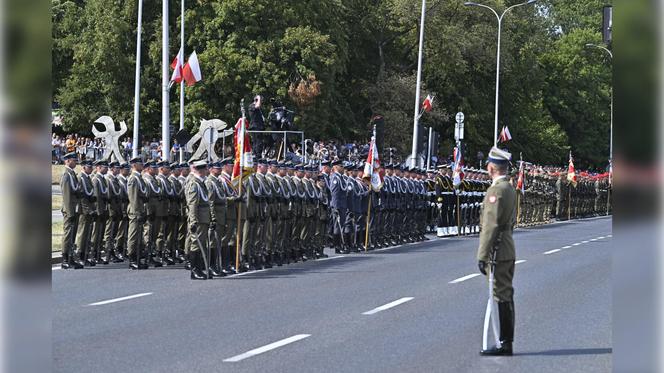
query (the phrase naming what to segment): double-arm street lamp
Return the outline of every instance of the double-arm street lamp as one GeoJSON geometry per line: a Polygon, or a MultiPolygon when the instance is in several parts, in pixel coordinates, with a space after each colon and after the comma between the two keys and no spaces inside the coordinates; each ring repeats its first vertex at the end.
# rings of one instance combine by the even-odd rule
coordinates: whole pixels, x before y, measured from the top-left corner
{"type": "Polygon", "coordinates": [[[507,12],[514,8],[525,5],[528,5],[536,2],[536,0],[529,0],[523,3],[516,4],[505,9],[501,15],[500,15],[492,8],[486,5],[481,4],[473,2],[465,2],[464,5],[469,6],[475,6],[485,8],[491,10],[497,18],[498,22],[497,54],[496,69],[496,77],[495,100],[495,112],[494,135],[494,146],[498,145],[497,144],[498,132],[498,110],[499,88],[500,57],[501,45],[501,34],[502,22],[503,18],[507,12]]]}

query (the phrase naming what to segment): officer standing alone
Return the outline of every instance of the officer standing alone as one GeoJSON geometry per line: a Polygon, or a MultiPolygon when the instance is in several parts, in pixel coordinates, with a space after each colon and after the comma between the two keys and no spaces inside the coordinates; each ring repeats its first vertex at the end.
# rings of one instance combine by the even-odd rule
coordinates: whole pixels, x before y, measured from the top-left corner
{"type": "Polygon", "coordinates": [[[512,236],[513,228],[516,222],[516,189],[508,182],[507,175],[509,162],[512,154],[494,147],[489,151],[487,170],[492,180],[492,184],[488,189],[483,201],[481,220],[482,227],[477,255],[479,270],[485,275],[490,271],[494,272],[493,296],[498,305],[498,310],[500,330],[499,334],[500,346],[480,351],[481,355],[495,356],[500,355],[512,355],[512,347],[514,328],[514,309],[512,280],[514,275],[515,263],[515,246],[512,236]]]}

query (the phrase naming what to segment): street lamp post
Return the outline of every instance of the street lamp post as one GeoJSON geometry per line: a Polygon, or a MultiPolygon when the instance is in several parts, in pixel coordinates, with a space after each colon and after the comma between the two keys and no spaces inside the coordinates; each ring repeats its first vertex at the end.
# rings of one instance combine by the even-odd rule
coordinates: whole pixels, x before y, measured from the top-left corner
{"type": "Polygon", "coordinates": [[[504,10],[502,14],[500,15],[492,8],[486,5],[473,2],[465,2],[464,5],[469,6],[475,6],[484,8],[488,9],[493,12],[496,17],[498,21],[497,53],[496,70],[496,78],[495,101],[494,135],[494,146],[498,145],[497,144],[498,132],[498,110],[499,88],[500,57],[501,45],[501,36],[502,22],[503,18],[508,11],[519,6],[528,5],[533,3],[537,0],[528,0],[528,1],[511,6],[504,10]]]}
{"type": "Polygon", "coordinates": [[[426,7],[426,0],[422,0],[419,41],[418,64],[416,86],[416,91],[414,115],[413,138],[412,143],[411,164],[412,168],[417,166],[418,138],[418,125],[420,102],[420,94],[421,82],[422,66],[424,31],[424,26],[426,7]]]}
{"type": "MultiPolygon", "coordinates": [[[[609,161],[612,162],[613,146],[613,88],[611,85],[610,100],[610,148],[609,161]]],[[[587,48],[595,48],[600,49],[606,52],[609,56],[612,61],[613,56],[612,52],[607,48],[603,46],[589,43],[584,46],[587,48]]]]}

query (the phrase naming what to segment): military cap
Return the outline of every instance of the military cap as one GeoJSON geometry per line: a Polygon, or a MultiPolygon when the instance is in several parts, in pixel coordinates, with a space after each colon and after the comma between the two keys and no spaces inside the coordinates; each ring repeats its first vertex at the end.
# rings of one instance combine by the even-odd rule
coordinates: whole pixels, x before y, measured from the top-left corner
{"type": "Polygon", "coordinates": [[[192,163],[192,166],[196,169],[200,169],[207,168],[207,161],[205,160],[197,160],[192,163]]]}
{"type": "Polygon", "coordinates": [[[286,169],[290,170],[294,170],[295,168],[292,162],[288,161],[283,165],[287,168],[286,169]]]}
{"type": "Polygon", "coordinates": [[[325,160],[320,162],[320,166],[330,166],[331,164],[332,163],[328,160],[325,160]]]}
{"type": "Polygon", "coordinates": [[[72,159],[77,158],[77,156],[76,152],[68,152],[70,153],[66,153],[63,157],[63,159],[72,159]]]}
{"type": "Polygon", "coordinates": [[[511,153],[504,150],[498,148],[494,146],[491,149],[488,155],[487,162],[501,165],[509,163],[511,159],[511,153]]]}
{"type": "Polygon", "coordinates": [[[304,171],[304,165],[302,164],[297,164],[295,167],[296,170],[299,171],[304,171]]]}
{"type": "Polygon", "coordinates": [[[271,159],[267,161],[268,164],[272,166],[277,166],[279,162],[275,159],[271,159]]]}
{"type": "Polygon", "coordinates": [[[222,165],[233,164],[234,162],[233,158],[227,157],[222,160],[221,159],[221,163],[222,165]]]}
{"type": "Polygon", "coordinates": [[[176,162],[172,163],[170,165],[171,170],[172,169],[176,169],[181,167],[180,164],[179,164],[176,162]]]}
{"type": "Polygon", "coordinates": [[[262,159],[259,159],[255,162],[259,165],[267,165],[267,161],[265,159],[261,158],[262,159]]]}
{"type": "Polygon", "coordinates": [[[342,165],[342,161],[337,159],[338,160],[331,161],[330,164],[331,166],[342,165]]]}
{"type": "Polygon", "coordinates": [[[141,158],[137,156],[138,157],[135,157],[131,159],[130,159],[129,163],[132,164],[140,163],[142,164],[143,162],[141,158]]]}
{"type": "Polygon", "coordinates": [[[86,159],[81,162],[82,167],[83,166],[92,166],[92,161],[87,159],[86,159]]]}
{"type": "Polygon", "coordinates": [[[109,167],[120,167],[120,163],[116,161],[113,161],[108,164],[109,167]]]}
{"type": "Polygon", "coordinates": [[[222,166],[221,162],[213,162],[212,164],[211,162],[211,167],[214,168],[222,168],[222,166]]]}
{"type": "Polygon", "coordinates": [[[123,169],[130,169],[130,164],[125,162],[125,163],[120,164],[120,167],[123,169]]]}
{"type": "Polygon", "coordinates": [[[156,166],[161,167],[170,167],[170,166],[169,162],[165,161],[161,161],[156,163],[156,166]]]}
{"type": "Polygon", "coordinates": [[[94,165],[97,166],[108,166],[108,163],[106,161],[102,160],[98,160],[94,162],[94,165]]]}
{"type": "Polygon", "coordinates": [[[189,166],[190,165],[186,162],[183,162],[179,164],[179,167],[182,168],[188,168],[189,166]]]}

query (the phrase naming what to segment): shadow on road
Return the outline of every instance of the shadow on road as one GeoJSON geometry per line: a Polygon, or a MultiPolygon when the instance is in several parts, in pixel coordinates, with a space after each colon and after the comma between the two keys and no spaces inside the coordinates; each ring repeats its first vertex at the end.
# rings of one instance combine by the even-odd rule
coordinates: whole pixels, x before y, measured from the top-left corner
{"type": "Polygon", "coordinates": [[[580,355],[591,355],[612,354],[612,348],[587,348],[585,349],[561,349],[544,351],[530,352],[518,353],[514,353],[515,356],[557,356],[580,355]]]}

